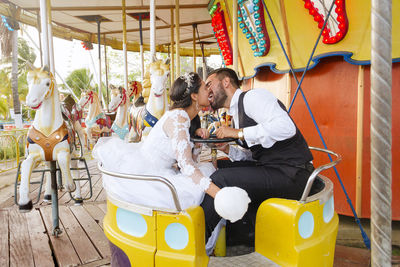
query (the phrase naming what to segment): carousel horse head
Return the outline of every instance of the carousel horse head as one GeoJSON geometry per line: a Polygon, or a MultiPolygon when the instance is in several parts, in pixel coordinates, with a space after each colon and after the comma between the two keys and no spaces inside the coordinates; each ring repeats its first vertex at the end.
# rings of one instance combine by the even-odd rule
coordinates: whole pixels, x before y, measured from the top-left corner
{"type": "Polygon", "coordinates": [[[81,97],[78,103],[78,105],[82,110],[86,105],[90,104],[93,104],[97,99],[98,101],[98,97],[97,95],[94,91],[90,90],[88,91],[84,91],[81,93],[81,97]]]}
{"type": "Polygon", "coordinates": [[[46,65],[45,67],[29,70],[27,76],[28,87],[29,89],[28,94],[26,98],[26,105],[34,109],[38,109],[45,100],[53,95],[55,87],[55,80],[53,76],[46,65]]]}
{"type": "Polygon", "coordinates": [[[127,94],[126,90],[122,87],[120,86],[119,88],[115,88],[111,90],[111,99],[108,107],[111,112],[115,112],[121,105],[125,105],[127,100],[129,97],[127,94]]]}
{"type": "Polygon", "coordinates": [[[141,83],[137,81],[131,81],[128,83],[128,87],[127,92],[129,98],[133,96],[134,99],[138,99],[138,98],[142,92],[143,88],[141,83]]]}
{"type": "Polygon", "coordinates": [[[156,61],[150,64],[149,69],[151,85],[151,96],[159,97],[162,96],[165,91],[166,85],[169,75],[169,61],[168,58],[166,62],[162,62],[161,60],[156,61]]]}

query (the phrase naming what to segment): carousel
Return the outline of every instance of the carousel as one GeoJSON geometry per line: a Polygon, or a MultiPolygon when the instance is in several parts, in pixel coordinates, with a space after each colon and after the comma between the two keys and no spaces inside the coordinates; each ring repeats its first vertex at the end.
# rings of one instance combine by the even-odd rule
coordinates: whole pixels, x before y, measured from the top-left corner
{"type": "MultiPolygon", "coordinates": [[[[390,266],[392,262],[392,244],[399,241],[392,235],[392,222],[400,220],[398,167],[391,164],[398,159],[399,119],[391,97],[399,93],[400,30],[399,1],[327,0],[260,0],[162,1],[90,0],[80,3],[61,0],[5,0],[0,5],[1,21],[10,26],[21,23],[39,28],[43,65],[37,68],[32,65],[27,77],[29,88],[26,105],[38,111],[27,135],[27,155],[18,167],[15,185],[15,202],[25,215],[16,215],[21,221],[27,218],[26,229],[42,218],[52,247],[35,247],[39,243],[30,241],[27,254],[22,257],[27,265],[40,266],[40,259],[54,249],[56,265],[170,266],[333,266],[339,222],[339,214],[354,217],[366,248],[370,249],[370,263],[374,266],[390,266]],[[315,166],[300,200],[275,198],[264,201],[257,211],[254,250],[244,255],[226,256],[226,240],[229,233],[222,229],[213,256],[208,256],[205,249],[205,222],[203,209],[199,206],[182,209],[175,187],[166,177],[121,173],[108,170],[101,164],[95,166],[97,181],[104,175],[165,186],[165,195],[173,199],[174,207],[169,209],[128,203],[112,192],[104,192],[103,203],[98,207],[89,201],[98,189],[92,189],[92,172],[85,161],[99,137],[113,135],[127,142],[141,142],[170,106],[168,91],[175,79],[181,75],[181,56],[193,57],[193,72],[201,72],[205,81],[207,74],[207,59],[211,55],[220,55],[223,66],[234,69],[242,81],[242,89],[265,88],[271,92],[284,104],[311,147],[315,166]],[[71,104],[61,103],[55,79],[57,68],[53,52],[53,37],[81,40],[84,48],[90,50],[97,43],[98,59],[98,90],[84,90],[79,99],[71,92],[71,104]],[[124,77],[118,86],[108,85],[106,47],[123,50],[124,77]],[[140,81],[128,81],[128,52],[140,52],[140,81]],[[67,192],[78,206],[68,208],[58,203],[60,188],[67,192]],[[33,201],[31,175],[35,172],[42,173],[37,199],[33,201]],[[36,206],[45,183],[44,199],[51,202],[51,206],[43,208],[36,206]],[[367,236],[359,218],[371,219],[371,235],[367,236]],[[150,52],[151,60],[145,64],[144,52],[150,52]],[[47,162],[46,168],[36,168],[42,162],[47,162]],[[88,239],[80,244],[79,235],[88,239]],[[83,179],[76,171],[86,172],[83,179]]],[[[0,253],[0,261],[6,266],[16,264],[19,252],[13,249],[11,238],[6,244],[8,253],[0,253]]],[[[201,118],[209,129],[218,127],[215,121],[229,125],[229,120],[219,111],[201,118]]],[[[205,141],[210,156],[207,160],[216,161],[215,137],[205,141]]],[[[11,214],[0,211],[0,218],[11,225],[11,214]]],[[[33,227],[29,235],[38,237],[42,227],[33,227]]]]}

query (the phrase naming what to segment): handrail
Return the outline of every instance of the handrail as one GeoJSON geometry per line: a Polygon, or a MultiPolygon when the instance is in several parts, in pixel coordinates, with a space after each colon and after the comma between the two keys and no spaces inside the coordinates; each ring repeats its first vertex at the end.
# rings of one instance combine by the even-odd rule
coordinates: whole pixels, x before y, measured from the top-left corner
{"type": "Polygon", "coordinates": [[[170,181],[165,178],[160,176],[144,175],[140,175],[130,174],[120,173],[109,171],[103,168],[103,166],[101,162],[98,163],[98,168],[102,173],[113,176],[125,179],[136,180],[154,181],[163,183],[164,184],[169,188],[173,197],[174,202],[176,209],[178,212],[182,211],[182,210],[177,194],[175,187],[170,181]]]}
{"type": "Polygon", "coordinates": [[[332,151],[325,149],[314,147],[309,147],[310,150],[314,150],[327,153],[332,155],[336,157],[336,160],[335,160],[324,165],[322,165],[315,169],[311,174],[308,180],[305,188],[301,197],[300,202],[305,202],[309,194],[312,187],[314,181],[317,176],[321,171],[325,170],[334,166],[342,160],[340,159],[342,159],[340,155],[332,151]]]}

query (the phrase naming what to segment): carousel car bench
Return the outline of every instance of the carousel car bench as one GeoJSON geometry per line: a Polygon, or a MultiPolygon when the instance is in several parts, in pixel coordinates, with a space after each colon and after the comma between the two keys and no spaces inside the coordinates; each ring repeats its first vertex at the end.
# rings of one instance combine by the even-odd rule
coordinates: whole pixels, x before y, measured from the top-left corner
{"type": "Polygon", "coordinates": [[[207,257],[205,249],[205,231],[204,212],[200,206],[191,207],[185,210],[181,209],[174,186],[167,179],[160,177],[140,175],[132,175],[110,172],[99,165],[99,170],[105,174],[121,178],[162,182],[169,187],[174,199],[176,209],[163,209],[143,206],[125,202],[112,193],[107,192],[107,213],[104,219],[104,231],[110,242],[112,253],[112,264],[118,266],[238,266],[240,261],[247,266],[261,266],[333,266],[335,244],[338,228],[338,217],[334,210],[333,191],[333,184],[329,179],[319,174],[322,170],[332,167],[340,161],[340,157],[335,153],[322,149],[315,149],[338,156],[336,160],[328,164],[323,165],[314,170],[310,177],[302,197],[300,201],[274,198],[264,201],[258,209],[256,220],[255,239],[255,252],[244,256],[228,257],[207,257]]]}

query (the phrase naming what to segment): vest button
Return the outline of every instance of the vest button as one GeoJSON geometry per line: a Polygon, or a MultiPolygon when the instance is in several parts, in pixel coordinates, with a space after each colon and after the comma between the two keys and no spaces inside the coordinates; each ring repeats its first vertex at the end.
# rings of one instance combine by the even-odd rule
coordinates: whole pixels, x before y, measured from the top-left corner
{"type": "Polygon", "coordinates": [[[40,138],[38,136],[34,139],[39,140],[40,138]]]}

